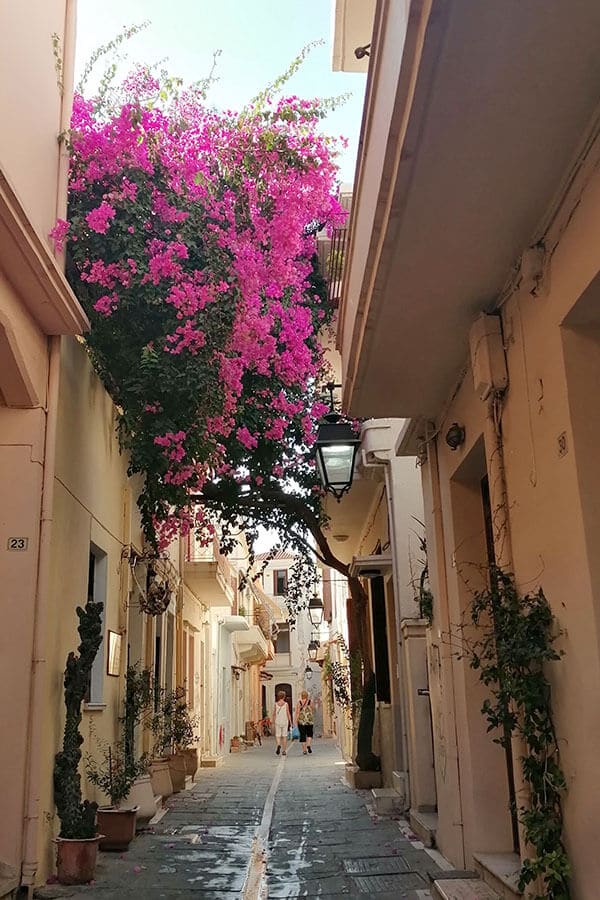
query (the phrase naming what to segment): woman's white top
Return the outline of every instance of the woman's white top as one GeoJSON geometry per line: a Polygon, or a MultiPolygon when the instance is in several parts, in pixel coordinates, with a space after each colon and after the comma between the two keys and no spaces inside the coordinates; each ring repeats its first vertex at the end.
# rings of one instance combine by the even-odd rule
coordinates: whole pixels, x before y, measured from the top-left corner
{"type": "Polygon", "coordinates": [[[281,706],[276,702],[276,720],[275,718],[276,725],[282,726],[286,726],[288,723],[288,706],[286,702],[283,702],[281,706]]]}

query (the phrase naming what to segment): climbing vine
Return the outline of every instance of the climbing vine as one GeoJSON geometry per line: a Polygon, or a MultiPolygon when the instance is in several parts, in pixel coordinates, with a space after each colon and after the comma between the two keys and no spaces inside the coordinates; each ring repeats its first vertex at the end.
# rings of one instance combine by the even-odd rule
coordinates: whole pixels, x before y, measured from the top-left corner
{"type": "MultiPolygon", "coordinates": [[[[429,580],[429,574],[426,538],[424,534],[416,534],[419,545],[419,549],[422,555],[416,561],[418,568],[418,573],[415,573],[413,566],[413,561],[409,554],[409,560],[411,576],[411,582],[415,600],[418,604],[420,618],[426,619],[429,626],[431,626],[433,621],[433,607],[434,599],[429,580]]],[[[425,529],[424,525],[420,520],[414,519],[425,529]]]]}
{"type": "Polygon", "coordinates": [[[491,692],[491,697],[485,700],[481,711],[488,721],[488,731],[498,731],[501,736],[493,740],[509,750],[511,738],[516,734],[526,745],[526,754],[521,759],[523,775],[529,789],[529,802],[518,810],[526,844],[535,853],[522,863],[518,888],[522,890],[542,878],[546,891],[533,899],[569,900],[571,896],[569,885],[570,867],[562,840],[563,825],[561,799],[566,787],[565,777],[559,763],[559,749],[551,712],[551,687],[544,673],[545,664],[559,660],[562,654],[554,648],[554,617],[542,590],[521,597],[515,586],[513,576],[495,567],[490,570],[490,588],[475,594],[471,608],[471,620],[482,636],[469,644],[468,654],[471,667],[478,671],[480,680],[491,692]]]}

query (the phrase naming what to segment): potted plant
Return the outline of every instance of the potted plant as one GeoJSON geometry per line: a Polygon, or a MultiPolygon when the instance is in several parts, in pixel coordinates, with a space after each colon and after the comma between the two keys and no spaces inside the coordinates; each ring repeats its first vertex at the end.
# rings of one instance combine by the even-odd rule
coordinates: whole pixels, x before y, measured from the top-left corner
{"type": "Polygon", "coordinates": [[[134,783],[139,776],[146,773],[148,764],[146,754],[139,759],[126,757],[125,742],[113,746],[108,744],[102,745],[100,762],[89,753],[86,758],[86,773],[89,781],[110,798],[111,805],[107,807],[99,807],[97,813],[99,830],[102,834],[99,845],[101,850],[126,850],[135,835],[138,807],[127,802],[134,783]]]}
{"type": "Polygon", "coordinates": [[[230,741],[230,752],[240,752],[241,744],[240,737],[234,734],[230,741]]]}
{"type": "Polygon", "coordinates": [[[188,754],[187,764],[185,751],[190,749],[190,745],[196,740],[195,729],[197,722],[197,717],[191,715],[185,699],[186,693],[185,688],[181,686],[171,690],[162,689],[158,712],[153,717],[151,728],[155,736],[155,754],[160,755],[166,754],[174,792],[185,789],[185,778],[191,768],[188,754]]]}
{"type": "MultiPolygon", "coordinates": [[[[128,666],[126,673],[123,723],[124,733],[124,754],[127,764],[132,764],[136,761],[138,727],[151,717],[153,700],[152,670],[142,669],[137,665],[128,666]]],[[[157,783],[153,783],[151,768],[152,764],[146,755],[147,763],[146,770],[140,773],[130,789],[129,802],[132,806],[137,806],[136,829],[139,830],[147,826],[158,810],[163,796],[171,796],[172,786],[165,762],[166,778],[159,778],[157,783]]]]}
{"type": "Polygon", "coordinates": [[[66,714],[62,750],[56,754],[54,768],[54,798],[61,826],[57,844],[57,875],[61,884],[82,884],[93,880],[96,863],[99,835],[96,828],[96,816],[97,804],[82,799],[80,769],[82,737],[80,729],[82,715],[81,707],[87,692],[93,663],[102,640],[102,603],[88,602],[85,608],[77,607],[79,622],[78,629],[80,640],[77,654],[70,652],[67,658],[64,676],[64,695],[66,714]]]}
{"type": "Polygon", "coordinates": [[[172,729],[173,743],[175,755],[179,755],[183,757],[186,776],[194,777],[198,768],[199,763],[197,746],[192,746],[197,742],[198,738],[196,731],[198,724],[198,717],[192,714],[185,700],[185,689],[181,689],[179,698],[175,704],[172,717],[172,729]]]}

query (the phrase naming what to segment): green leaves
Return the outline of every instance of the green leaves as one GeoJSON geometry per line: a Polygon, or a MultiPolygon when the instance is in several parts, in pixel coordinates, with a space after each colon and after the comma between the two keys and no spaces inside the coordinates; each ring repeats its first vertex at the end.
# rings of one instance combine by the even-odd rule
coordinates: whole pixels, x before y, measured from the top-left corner
{"type": "Polygon", "coordinates": [[[551,688],[544,672],[544,665],[560,659],[562,654],[552,646],[555,640],[554,617],[542,590],[521,597],[516,588],[513,576],[496,567],[489,570],[489,589],[476,593],[471,604],[471,621],[477,627],[479,636],[468,649],[470,667],[478,672],[480,681],[490,689],[491,696],[484,701],[481,711],[488,723],[487,732],[496,733],[495,742],[510,750],[512,735],[518,735],[527,746],[527,754],[520,759],[524,779],[529,788],[528,804],[520,808],[519,817],[524,829],[525,840],[535,851],[535,857],[523,860],[519,883],[520,891],[541,878],[547,891],[535,899],[570,900],[570,867],[562,841],[561,796],[568,786],[558,761],[558,745],[551,714],[551,688]]]}

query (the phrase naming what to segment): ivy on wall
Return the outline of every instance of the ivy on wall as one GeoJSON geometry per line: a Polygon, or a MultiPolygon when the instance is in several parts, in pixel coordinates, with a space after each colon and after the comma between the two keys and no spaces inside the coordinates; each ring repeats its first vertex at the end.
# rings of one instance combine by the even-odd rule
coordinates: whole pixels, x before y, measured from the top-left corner
{"type": "Polygon", "coordinates": [[[562,654],[553,647],[556,637],[553,614],[542,590],[521,597],[511,575],[494,566],[490,571],[489,588],[474,595],[471,607],[471,619],[480,636],[469,644],[467,654],[472,668],[478,671],[480,681],[490,690],[491,696],[483,703],[482,712],[488,723],[488,732],[498,732],[495,742],[509,749],[512,736],[521,737],[527,752],[521,759],[522,773],[529,790],[528,802],[518,810],[526,845],[532,852],[522,863],[518,885],[521,891],[541,880],[546,892],[534,895],[534,900],[571,900],[569,884],[570,866],[562,840],[563,825],[561,799],[567,785],[559,761],[559,748],[551,713],[551,688],[544,672],[545,665],[559,660],[562,654]]]}

